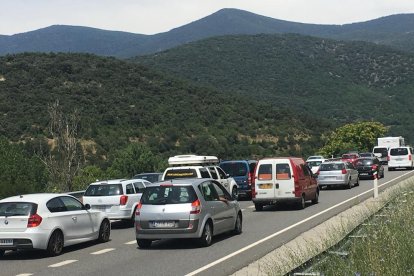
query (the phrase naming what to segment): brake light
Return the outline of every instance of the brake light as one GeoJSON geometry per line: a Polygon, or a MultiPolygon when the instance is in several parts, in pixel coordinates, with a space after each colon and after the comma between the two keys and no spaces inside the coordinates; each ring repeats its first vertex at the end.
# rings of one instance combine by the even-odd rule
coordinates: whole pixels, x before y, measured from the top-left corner
{"type": "Polygon", "coordinates": [[[390,161],[390,156],[387,156],[387,161],[390,161]]]}
{"type": "Polygon", "coordinates": [[[372,165],[371,169],[372,167],[372,170],[376,170],[377,169],[377,165],[372,165]]]}
{"type": "Polygon", "coordinates": [[[412,160],[412,156],[411,153],[408,157],[410,161],[412,160]]]}
{"type": "Polygon", "coordinates": [[[347,170],[345,168],[343,169],[342,170],[342,174],[347,174],[347,170]]]}
{"type": "Polygon", "coordinates": [[[120,205],[126,205],[126,204],[128,200],[128,196],[126,195],[122,195],[120,198],[120,205]]]}
{"type": "Polygon", "coordinates": [[[136,208],[135,215],[135,216],[139,216],[140,214],[140,209],[142,208],[142,204],[140,201],[136,208]]]}
{"type": "Polygon", "coordinates": [[[195,201],[191,203],[191,209],[190,214],[199,214],[201,211],[201,203],[198,198],[196,201],[195,199],[195,201]]]}
{"type": "Polygon", "coordinates": [[[36,227],[40,225],[42,221],[42,217],[37,214],[33,214],[35,215],[31,215],[28,220],[27,227],[29,228],[36,227]]]}

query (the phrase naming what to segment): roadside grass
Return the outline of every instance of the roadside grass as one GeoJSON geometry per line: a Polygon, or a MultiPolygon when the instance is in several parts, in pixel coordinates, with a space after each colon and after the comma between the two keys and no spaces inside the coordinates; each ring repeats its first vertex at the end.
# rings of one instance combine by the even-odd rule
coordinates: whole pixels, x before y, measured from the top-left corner
{"type": "MultiPolygon", "coordinates": [[[[397,192],[385,207],[379,212],[368,219],[367,222],[358,227],[343,241],[322,254],[316,257],[307,263],[307,273],[316,273],[313,275],[352,275],[359,276],[368,275],[372,276],[401,275],[414,275],[414,187],[409,189],[397,192]]],[[[282,274],[272,273],[272,275],[284,275],[282,274]]],[[[292,272],[287,275],[294,275],[292,272]]]]}

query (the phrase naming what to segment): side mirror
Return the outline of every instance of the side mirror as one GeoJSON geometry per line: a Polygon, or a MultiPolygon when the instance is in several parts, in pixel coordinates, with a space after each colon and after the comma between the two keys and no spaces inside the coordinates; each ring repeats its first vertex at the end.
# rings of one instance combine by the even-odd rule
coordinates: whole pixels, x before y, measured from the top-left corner
{"type": "Polygon", "coordinates": [[[91,208],[90,204],[86,204],[84,205],[86,210],[90,210],[91,208]]]}

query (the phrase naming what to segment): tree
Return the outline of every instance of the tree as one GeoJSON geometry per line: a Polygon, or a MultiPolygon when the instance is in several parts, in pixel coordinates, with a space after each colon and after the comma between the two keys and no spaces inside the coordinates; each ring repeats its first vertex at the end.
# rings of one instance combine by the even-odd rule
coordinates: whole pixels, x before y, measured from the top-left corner
{"type": "Polygon", "coordinates": [[[46,166],[49,173],[49,181],[47,189],[49,191],[56,191],[60,192],[73,191],[73,180],[77,173],[81,165],[81,151],[79,148],[78,139],[77,135],[79,126],[80,118],[79,114],[76,109],[72,114],[65,115],[60,105],[58,99],[52,104],[48,105],[48,111],[50,119],[49,126],[49,132],[52,138],[51,141],[51,150],[42,156],[42,160],[46,166]]]}
{"type": "Polygon", "coordinates": [[[326,156],[335,156],[346,152],[351,150],[366,151],[371,151],[374,146],[375,146],[377,138],[383,136],[387,133],[388,129],[382,124],[378,122],[369,121],[367,122],[361,122],[349,124],[343,126],[338,128],[331,133],[323,139],[326,141],[324,147],[320,149],[320,153],[326,156]]]}

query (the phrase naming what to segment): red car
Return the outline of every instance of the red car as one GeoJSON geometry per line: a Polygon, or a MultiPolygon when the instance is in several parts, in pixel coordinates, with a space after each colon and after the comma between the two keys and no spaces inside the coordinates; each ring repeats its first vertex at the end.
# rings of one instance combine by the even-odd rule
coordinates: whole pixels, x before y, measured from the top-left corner
{"type": "Polygon", "coordinates": [[[360,157],[357,153],[349,153],[347,154],[343,154],[341,158],[342,161],[349,162],[353,164],[355,167],[357,159],[360,157]]]}

